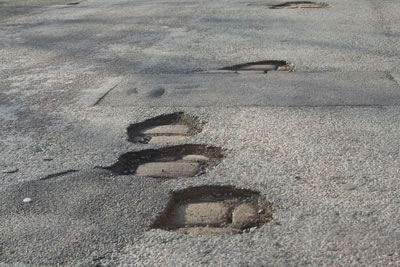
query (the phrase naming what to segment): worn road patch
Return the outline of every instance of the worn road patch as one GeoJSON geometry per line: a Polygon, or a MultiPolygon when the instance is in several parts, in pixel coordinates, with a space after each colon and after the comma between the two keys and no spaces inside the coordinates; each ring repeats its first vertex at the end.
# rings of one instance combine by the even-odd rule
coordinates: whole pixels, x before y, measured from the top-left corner
{"type": "Polygon", "coordinates": [[[142,105],[146,107],[158,107],[162,106],[173,107],[208,107],[212,106],[221,107],[244,106],[388,106],[400,104],[400,88],[393,77],[384,72],[348,72],[308,73],[294,72],[289,74],[275,71],[264,75],[243,75],[232,73],[201,73],[182,75],[134,75],[126,79],[130,80],[130,84],[120,84],[106,96],[100,104],[106,106],[133,106],[142,105]],[[168,93],[160,98],[149,98],[146,93],[162,85],[168,93]],[[137,88],[138,94],[128,94],[132,86],[137,88]]]}

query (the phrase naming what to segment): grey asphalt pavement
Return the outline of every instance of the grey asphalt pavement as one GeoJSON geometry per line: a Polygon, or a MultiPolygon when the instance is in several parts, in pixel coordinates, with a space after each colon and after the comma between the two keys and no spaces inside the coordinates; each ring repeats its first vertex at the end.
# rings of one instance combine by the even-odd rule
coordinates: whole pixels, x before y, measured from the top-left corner
{"type": "Polygon", "coordinates": [[[399,66],[400,2],[396,0],[330,0],[331,8],[317,9],[269,9],[265,4],[277,4],[283,1],[206,0],[186,1],[95,0],[77,1],[0,1],[0,242],[0,266],[353,266],[400,266],[400,70],[399,66]],[[183,140],[178,144],[205,144],[223,148],[226,156],[220,164],[197,176],[164,180],[133,175],[117,175],[100,167],[113,165],[123,153],[166,146],[159,144],[128,143],[127,128],[130,124],[181,110],[204,122],[201,132],[183,140]],[[249,233],[233,235],[192,235],[152,228],[152,223],[165,209],[173,191],[204,185],[229,185],[258,192],[273,205],[273,220],[249,233]],[[215,71],[224,67],[262,60],[288,60],[296,66],[295,72],[241,73],[215,71]]]}

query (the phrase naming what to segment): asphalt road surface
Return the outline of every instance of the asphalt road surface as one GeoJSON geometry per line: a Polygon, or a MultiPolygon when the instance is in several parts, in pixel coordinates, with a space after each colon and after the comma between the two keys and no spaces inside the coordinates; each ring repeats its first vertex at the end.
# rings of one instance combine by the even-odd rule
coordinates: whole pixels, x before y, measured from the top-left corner
{"type": "Polygon", "coordinates": [[[330,8],[269,8],[283,1],[229,0],[164,1],[120,0],[50,1],[0,0],[0,266],[264,266],[400,266],[400,256],[400,4],[399,0],[329,0],[330,8]],[[186,199],[203,190],[206,186],[246,189],[267,200],[272,208],[272,220],[235,234],[188,234],[156,227],[156,221],[170,211],[178,191],[194,188],[186,199]],[[269,60],[288,61],[296,67],[294,71],[255,71],[261,65],[244,65],[252,70],[235,69],[235,65],[269,60]],[[140,124],[148,128],[141,130],[133,124],[173,112],[182,112],[188,117],[176,118],[175,125],[165,117],[140,124]],[[211,153],[211,147],[223,151],[221,158],[211,153]],[[151,128],[160,121],[165,122],[161,128],[151,128]]]}

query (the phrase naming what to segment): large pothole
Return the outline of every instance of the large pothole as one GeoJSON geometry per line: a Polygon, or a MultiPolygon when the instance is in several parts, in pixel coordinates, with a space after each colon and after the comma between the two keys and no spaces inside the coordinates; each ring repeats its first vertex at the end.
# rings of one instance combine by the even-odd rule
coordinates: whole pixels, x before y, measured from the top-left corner
{"type": "Polygon", "coordinates": [[[142,122],[130,125],[127,130],[128,134],[128,141],[135,143],[154,144],[164,144],[175,143],[200,132],[202,128],[202,124],[198,118],[186,114],[182,112],[178,112],[170,114],[158,116],[154,118],[146,120],[142,122]]]}
{"type": "Polygon", "coordinates": [[[329,8],[332,6],[328,4],[320,2],[304,1],[292,1],[290,2],[286,2],[281,4],[273,5],[270,6],[270,9],[287,9],[306,8],[329,8]]]}
{"type": "Polygon", "coordinates": [[[209,146],[193,144],[187,144],[185,145],[181,145],[168,147],[157,149],[151,149],[134,152],[129,152],[121,155],[116,163],[106,169],[110,170],[115,173],[122,175],[133,174],[140,176],[160,178],[192,177],[202,173],[208,168],[216,166],[223,158],[223,152],[221,148],[209,146]]]}
{"type": "Polygon", "coordinates": [[[232,71],[236,72],[241,73],[255,72],[266,73],[270,71],[284,71],[289,72],[294,71],[295,67],[294,64],[284,60],[267,60],[263,61],[252,62],[241,64],[225,67],[218,70],[227,71],[232,71]]]}
{"type": "Polygon", "coordinates": [[[189,234],[236,234],[251,231],[268,222],[272,219],[272,205],[263,197],[257,192],[235,188],[231,186],[202,186],[187,189],[172,193],[172,198],[168,204],[165,212],[160,215],[153,224],[151,228],[158,228],[176,231],[189,234]]]}

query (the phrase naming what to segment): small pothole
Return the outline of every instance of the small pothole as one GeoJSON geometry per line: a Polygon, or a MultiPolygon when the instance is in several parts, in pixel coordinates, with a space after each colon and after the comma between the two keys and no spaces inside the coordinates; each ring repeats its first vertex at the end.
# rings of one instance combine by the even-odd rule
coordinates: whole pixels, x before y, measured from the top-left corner
{"type": "Polygon", "coordinates": [[[287,2],[280,4],[270,6],[270,9],[287,9],[306,8],[329,8],[332,6],[328,4],[322,2],[302,1],[294,1],[290,2],[287,2]]]}
{"type": "Polygon", "coordinates": [[[262,61],[252,62],[241,64],[230,66],[219,69],[219,70],[241,72],[257,72],[266,73],[270,71],[284,71],[289,72],[294,71],[295,67],[294,64],[284,60],[265,60],[267,61],[262,61]]]}
{"type": "Polygon", "coordinates": [[[189,234],[236,234],[251,231],[268,222],[272,219],[272,205],[263,197],[257,192],[241,189],[237,189],[232,186],[201,186],[186,189],[173,193],[165,211],[156,219],[151,228],[160,228],[166,230],[171,230],[189,234]]]}
{"type": "Polygon", "coordinates": [[[163,144],[176,143],[188,137],[186,136],[192,136],[200,132],[202,128],[202,124],[198,118],[186,114],[182,112],[179,112],[170,114],[158,116],[154,118],[149,119],[142,122],[130,125],[127,130],[128,134],[128,141],[135,143],[152,144],[163,144]]]}
{"type": "Polygon", "coordinates": [[[221,148],[209,146],[193,144],[187,144],[155,149],[151,149],[134,152],[129,152],[120,156],[118,160],[114,165],[104,168],[121,175],[134,174],[140,176],[159,178],[163,178],[192,177],[202,173],[208,168],[218,165],[222,160],[224,155],[221,148]]]}
{"type": "Polygon", "coordinates": [[[80,2],[69,2],[71,3],[67,3],[66,5],[71,6],[80,4],[80,2]]]}

